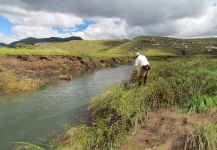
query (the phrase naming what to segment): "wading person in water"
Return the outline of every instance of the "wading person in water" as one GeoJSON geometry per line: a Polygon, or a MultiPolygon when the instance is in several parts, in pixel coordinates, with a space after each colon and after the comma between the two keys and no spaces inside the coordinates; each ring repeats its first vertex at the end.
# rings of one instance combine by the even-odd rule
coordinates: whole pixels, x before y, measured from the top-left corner
{"type": "Polygon", "coordinates": [[[144,55],[139,55],[141,54],[137,52],[136,54],[135,52],[135,62],[134,66],[137,67],[141,68],[140,69],[139,74],[138,83],[139,87],[141,85],[145,85],[147,81],[147,79],[149,75],[150,65],[147,59],[144,55]]]}

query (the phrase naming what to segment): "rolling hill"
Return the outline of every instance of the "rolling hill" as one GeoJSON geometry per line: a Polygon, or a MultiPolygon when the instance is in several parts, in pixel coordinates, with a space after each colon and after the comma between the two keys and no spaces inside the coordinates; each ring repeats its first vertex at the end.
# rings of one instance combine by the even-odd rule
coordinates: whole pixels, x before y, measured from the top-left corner
{"type": "Polygon", "coordinates": [[[164,55],[177,55],[196,54],[200,54],[205,52],[210,45],[217,45],[217,38],[197,39],[179,39],[166,37],[144,36],[140,36],[129,40],[116,39],[110,40],[89,40],[75,41],[71,41],[60,43],[41,44],[36,47],[36,49],[41,50],[58,50],[71,52],[80,54],[91,55],[99,55],[109,56],[113,55],[120,56],[128,56],[137,51],[149,56],[164,55]]]}
{"type": "Polygon", "coordinates": [[[217,38],[213,38],[181,39],[167,37],[149,36],[139,36],[130,40],[122,39],[98,40],[84,40],[79,37],[72,37],[63,39],[54,37],[48,38],[39,39],[33,38],[29,38],[14,42],[10,44],[11,47],[15,45],[16,43],[20,43],[31,44],[30,48],[27,46],[22,48],[22,47],[14,49],[2,49],[0,54],[41,54],[70,55],[74,55],[86,57],[96,57],[100,58],[102,57],[107,58],[123,56],[132,56],[134,52],[139,52],[147,56],[178,55],[198,54],[209,53],[217,53],[217,38]]]}
{"type": "Polygon", "coordinates": [[[38,38],[30,37],[17,41],[13,42],[9,44],[8,45],[3,43],[3,46],[11,47],[15,47],[16,44],[19,43],[34,45],[34,44],[42,42],[51,42],[49,43],[58,42],[65,42],[73,40],[83,40],[82,38],[73,36],[72,37],[62,38],[57,37],[43,38],[38,38]]]}

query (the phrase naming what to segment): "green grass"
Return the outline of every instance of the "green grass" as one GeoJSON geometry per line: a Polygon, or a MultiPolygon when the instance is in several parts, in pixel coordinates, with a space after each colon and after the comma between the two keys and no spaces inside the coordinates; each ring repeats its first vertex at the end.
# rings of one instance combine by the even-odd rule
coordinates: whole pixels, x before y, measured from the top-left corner
{"type": "Polygon", "coordinates": [[[24,149],[22,150],[26,149],[37,150],[45,150],[39,146],[26,142],[16,142],[18,143],[14,143],[18,146],[14,149],[17,150],[24,149]]]}
{"type": "Polygon", "coordinates": [[[217,136],[217,127],[216,125],[204,124],[206,125],[201,125],[199,126],[193,131],[187,134],[186,139],[184,150],[194,149],[201,150],[216,150],[217,148],[217,140],[216,142],[217,136]]]}
{"type": "Polygon", "coordinates": [[[36,54],[41,55],[71,55],[74,53],[67,52],[69,51],[59,50],[54,50],[56,49],[48,50],[41,50],[33,49],[17,48],[8,48],[0,47],[0,55],[10,54],[13,55],[24,54],[31,55],[35,54],[38,55],[36,54]]]}
{"type": "Polygon", "coordinates": [[[208,59],[204,57],[191,57],[187,58],[180,58],[170,62],[168,61],[163,62],[156,64],[157,63],[152,64],[152,70],[157,70],[150,78],[151,85],[149,85],[151,95],[148,98],[151,104],[158,107],[173,106],[177,105],[182,107],[186,106],[186,102],[193,101],[194,102],[196,97],[206,96],[212,99],[216,99],[214,97],[217,93],[216,88],[217,90],[217,75],[215,67],[217,60],[215,59],[208,59]]]}
{"type": "Polygon", "coordinates": [[[3,93],[7,93],[21,91],[27,91],[34,90],[40,87],[44,84],[44,81],[37,79],[32,79],[25,77],[18,77],[16,76],[9,70],[0,66],[0,91],[3,93]]]}
{"type": "Polygon", "coordinates": [[[31,49],[27,48],[8,48],[0,47],[0,55],[7,54],[27,54],[32,55],[30,54],[47,55],[69,55],[82,56],[92,58],[105,58],[120,57],[131,56],[138,51],[143,54],[147,56],[177,55],[201,54],[205,47],[213,43],[217,40],[215,38],[211,39],[178,39],[166,37],[143,36],[139,36],[131,40],[121,40],[116,39],[108,40],[73,40],[68,42],[56,43],[41,43],[36,46],[31,46],[31,49]]]}
{"type": "Polygon", "coordinates": [[[36,49],[43,50],[59,50],[68,52],[68,53],[81,56],[81,55],[86,56],[84,55],[90,56],[96,58],[104,57],[105,58],[118,57],[123,56],[127,56],[125,55],[124,55],[116,53],[106,53],[109,51],[114,48],[127,42],[126,40],[80,40],[78,41],[72,41],[61,43],[54,43],[49,45],[45,45],[37,46],[36,49]]]}

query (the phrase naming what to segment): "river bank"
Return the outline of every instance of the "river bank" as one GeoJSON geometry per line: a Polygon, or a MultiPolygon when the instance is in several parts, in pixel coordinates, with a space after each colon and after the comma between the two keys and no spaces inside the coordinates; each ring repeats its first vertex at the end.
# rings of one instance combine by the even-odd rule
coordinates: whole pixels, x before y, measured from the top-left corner
{"type": "Polygon", "coordinates": [[[89,69],[121,65],[122,64],[128,64],[133,60],[129,57],[124,57],[105,59],[95,59],[82,57],[78,56],[64,55],[0,55],[0,93],[8,93],[22,91],[30,91],[35,90],[54,81],[58,79],[70,80],[73,79],[73,76],[69,75],[70,73],[78,71],[84,71],[89,69]]]}
{"type": "Polygon", "coordinates": [[[88,69],[93,68],[109,66],[115,66],[119,64],[124,64],[132,62],[132,58],[128,57],[124,57],[107,59],[95,59],[83,58],[79,56],[61,55],[0,55],[0,66],[1,66],[8,69],[13,71],[14,74],[21,76],[35,77],[45,75],[61,73],[65,73],[69,71],[80,70],[88,69]]]}
{"type": "MultiPolygon", "coordinates": [[[[122,57],[108,58],[96,59],[84,57],[68,55],[24,55],[8,54],[6,55],[0,55],[0,76],[1,80],[0,85],[0,92],[5,93],[15,92],[20,91],[28,91],[37,89],[45,85],[58,79],[70,80],[74,78],[68,74],[79,70],[82,71],[93,68],[112,67],[119,65],[126,64],[132,64],[134,60],[132,57],[122,57]]],[[[150,57],[150,59],[157,60],[167,59],[175,56],[162,56],[158,57],[150,57]]]]}

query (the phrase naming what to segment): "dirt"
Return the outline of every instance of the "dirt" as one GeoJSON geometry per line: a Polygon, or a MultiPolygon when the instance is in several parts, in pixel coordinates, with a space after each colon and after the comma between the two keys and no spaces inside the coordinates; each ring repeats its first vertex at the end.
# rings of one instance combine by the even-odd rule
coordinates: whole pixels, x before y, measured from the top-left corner
{"type": "Polygon", "coordinates": [[[131,61],[130,58],[115,58],[106,60],[94,59],[83,58],[78,56],[54,55],[1,55],[0,58],[0,66],[7,68],[12,71],[17,75],[32,77],[37,77],[37,76],[53,74],[61,73],[76,70],[80,70],[84,69],[100,67],[109,66],[114,66],[131,61]]]}
{"type": "Polygon", "coordinates": [[[187,133],[191,132],[192,131],[198,126],[201,124],[217,124],[217,114],[216,116],[217,111],[213,112],[208,115],[189,114],[179,113],[171,109],[164,109],[166,110],[161,110],[156,112],[152,112],[148,113],[148,115],[144,117],[144,122],[140,125],[138,129],[133,132],[130,137],[128,142],[123,145],[122,150],[183,150],[184,148],[187,133]]]}

